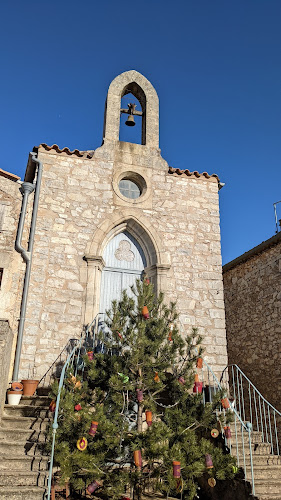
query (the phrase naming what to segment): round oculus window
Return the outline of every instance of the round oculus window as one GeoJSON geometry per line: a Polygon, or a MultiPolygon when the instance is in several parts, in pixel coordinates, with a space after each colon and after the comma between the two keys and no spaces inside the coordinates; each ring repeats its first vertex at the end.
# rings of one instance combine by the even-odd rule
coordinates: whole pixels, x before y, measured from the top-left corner
{"type": "Polygon", "coordinates": [[[136,199],[140,197],[142,193],[142,191],[138,184],[130,179],[126,178],[123,178],[119,183],[119,189],[122,195],[127,198],[132,199],[136,199]]]}

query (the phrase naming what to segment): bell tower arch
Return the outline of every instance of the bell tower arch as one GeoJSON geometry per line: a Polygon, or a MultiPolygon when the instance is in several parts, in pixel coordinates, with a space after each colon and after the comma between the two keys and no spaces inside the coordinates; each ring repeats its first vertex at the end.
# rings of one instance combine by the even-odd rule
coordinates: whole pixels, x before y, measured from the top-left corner
{"type": "Polygon", "coordinates": [[[135,70],[130,70],[119,75],[113,80],[109,87],[106,101],[104,123],[103,143],[116,142],[119,140],[120,117],[121,105],[121,98],[125,95],[130,93],[134,95],[140,103],[142,110],[135,114],[142,114],[142,145],[157,149],[159,148],[159,102],[157,94],[153,86],[145,77],[135,70]]]}

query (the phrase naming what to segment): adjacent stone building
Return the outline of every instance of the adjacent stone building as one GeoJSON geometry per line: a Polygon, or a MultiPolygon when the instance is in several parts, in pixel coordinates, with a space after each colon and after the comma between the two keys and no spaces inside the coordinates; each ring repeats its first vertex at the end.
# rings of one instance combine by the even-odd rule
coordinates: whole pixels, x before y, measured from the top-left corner
{"type": "Polygon", "coordinates": [[[226,317],[227,339],[229,363],[238,365],[262,394],[266,398],[280,411],[281,409],[279,389],[281,382],[281,245],[281,232],[237,258],[223,267],[223,271],[226,317]]]}
{"type": "MultiPolygon", "coordinates": [[[[34,376],[41,377],[71,338],[79,337],[85,325],[90,323],[99,313],[103,315],[113,299],[120,296],[122,288],[128,288],[145,271],[154,284],[156,291],[163,290],[168,300],[176,300],[183,331],[188,332],[196,325],[203,336],[206,349],[206,358],[218,374],[227,363],[220,239],[219,203],[218,197],[219,181],[218,176],[170,168],[162,157],[159,147],[159,106],[156,91],[148,80],[136,71],[128,71],[115,78],[109,87],[106,105],[103,144],[94,151],[81,151],[42,144],[34,150],[43,166],[30,281],[21,360],[20,377],[28,377],[32,368],[34,376]],[[142,144],[119,141],[121,97],[130,93],[138,99],[142,112],[134,117],[142,121],[142,144]]],[[[11,240],[8,245],[16,263],[12,278],[18,296],[12,300],[20,302],[21,278],[18,274],[20,256],[14,252],[11,240]]],[[[30,155],[24,181],[37,184],[37,164],[30,155]]],[[[15,337],[18,308],[15,308],[15,315],[11,320],[15,337]]],[[[9,317],[10,300],[3,316],[9,317]]],[[[12,217],[18,219],[18,207],[12,217]]],[[[28,203],[32,210],[32,195],[28,203]]]]}

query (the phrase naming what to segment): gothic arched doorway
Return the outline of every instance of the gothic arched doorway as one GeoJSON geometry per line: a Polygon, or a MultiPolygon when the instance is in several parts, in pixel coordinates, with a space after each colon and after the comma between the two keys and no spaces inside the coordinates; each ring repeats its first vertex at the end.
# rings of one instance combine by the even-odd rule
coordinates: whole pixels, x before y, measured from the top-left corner
{"type": "Polygon", "coordinates": [[[146,261],[144,253],[140,245],[134,237],[128,231],[124,231],[119,233],[110,240],[105,248],[103,255],[105,266],[102,272],[100,298],[100,313],[104,313],[111,308],[111,304],[113,300],[119,300],[121,297],[122,290],[126,290],[129,296],[132,293],[130,288],[142,274],[146,265],[146,261]]]}

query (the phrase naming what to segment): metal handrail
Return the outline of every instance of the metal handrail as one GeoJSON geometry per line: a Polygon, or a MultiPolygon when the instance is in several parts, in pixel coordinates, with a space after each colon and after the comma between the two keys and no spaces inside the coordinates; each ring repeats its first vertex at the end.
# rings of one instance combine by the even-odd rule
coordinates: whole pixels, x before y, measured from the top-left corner
{"type": "Polygon", "coordinates": [[[236,364],[230,364],[223,370],[220,381],[222,381],[228,375],[234,394],[241,416],[244,420],[249,418],[253,430],[261,433],[262,441],[264,443],[270,444],[270,451],[271,455],[279,455],[280,449],[278,432],[281,428],[281,414],[269,401],[264,398],[260,392],[250,380],[236,364]]]}
{"type": "Polygon", "coordinates": [[[280,412],[267,400],[262,395],[259,391],[251,381],[240,368],[238,365],[234,364],[229,364],[231,365],[226,366],[223,371],[221,376],[220,381],[222,381],[224,372],[229,368],[231,367],[235,367],[253,388],[257,394],[261,397],[264,402],[269,406],[277,413],[281,416],[281,412],[280,412]]]}
{"type": "MultiPolygon", "coordinates": [[[[79,358],[81,350],[84,341],[88,339],[90,331],[93,325],[96,324],[99,314],[97,314],[93,321],[87,326],[85,333],[74,347],[68,356],[66,362],[65,362],[61,372],[57,396],[56,400],[56,404],[54,416],[54,420],[52,426],[53,431],[52,434],[52,443],[51,454],[49,464],[49,470],[47,486],[46,499],[50,500],[51,496],[52,478],[53,470],[54,454],[55,448],[56,432],[58,428],[58,417],[61,393],[64,383],[66,371],[72,360],[77,353],[79,358]]],[[[93,337],[93,343],[95,340],[95,331],[93,337]]]]}
{"type": "MultiPolygon", "coordinates": [[[[222,431],[225,440],[225,444],[229,449],[230,453],[233,454],[234,449],[236,452],[237,464],[239,465],[241,454],[242,456],[243,465],[246,481],[248,478],[246,460],[246,445],[249,444],[250,470],[250,476],[249,478],[252,484],[252,492],[255,496],[255,486],[253,462],[251,437],[252,427],[251,422],[245,422],[241,417],[234,405],[228,397],[224,397],[228,401],[229,409],[234,415],[235,441],[235,448],[232,444],[232,439],[226,436],[224,430],[222,431]],[[238,435],[239,426],[241,428],[242,440],[242,449],[240,454],[238,435]],[[244,431],[248,437],[248,444],[244,438],[244,431]]],[[[210,400],[212,400],[211,391],[212,386],[215,394],[219,390],[223,392],[224,388],[221,384],[221,380],[219,381],[212,369],[202,356],[203,363],[201,376],[203,384],[205,379],[204,366],[207,368],[207,377],[209,388],[209,394],[210,400]]],[[[205,405],[205,396],[203,391],[203,401],[205,405]]],[[[222,406],[222,410],[225,417],[225,410],[222,406]]],[[[226,388],[228,388],[228,383],[226,383],[226,388]]]]}
{"type": "Polygon", "coordinates": [[[61,361],[63,354],[68,351],[70,346],[75,342],[79,342],[79,339],[75,339],[70,339],[64,347],[60,353],[50,366],[46,372],[44,374],[39,381],[38,386],[38,387],[41,386],[42,381],[47,378],[48,374],[49,374],[51,380],[52,375],[51,373],[53,368],[57,365],[59,361],[61,361]]]}
{"type": "MultiPolygon", "coordinates": [[[[243,466],[246,481],[248,478],[246,460],[246,445],[249,444],[250,470],[250,476],[249,478],[252,484],[252,494],[255,495],[255,485],[253,461],[251,437],[252,425],[250,422],[246,422],[240,415],[235,406],[227,396],[226,398],[229,405],[230,411],[232,411],[234,415],[235,441],[235,447],[232,446],[232,439],[227,438],[225,435],[224,430],[222,432],[225,438],[225,443],[232,455],[235,449],[236,452],[237,465],[240,466],[240,456],[242,455],[243,466]],[[238,435],[239,426],[241,428],[242,440],[242,453],[240,453],[238,435]],[[248,444],[244,438],[244,431],[248,437],[248,444]]],[[[207,378],[209,386],[209,394],[210,400],[212,400],[211,393],[211,377],[213,382],[214,394],[218,388],[218,390],[223,390],[221,383],[223,376],[219,381],[212,369],[204,358],[200,355],[203,361],[203,367],[207,367],[207,378]]],[[[182,333],[185,333],[185,327],[181,320],[179,320],[180,326],[182,333]]],[[[201,377],[204,385],[205,382],[205,376],[204,369],[202,369],[201,377]]],[[[228,392],[229,385],[227,380],[226,383],[226,389],[228,392]]],[[[203,402],[205,405],[205,395],[203,391],[203,402]]],[[[197,349],[194,351],[199,355],[197,349]]],[[[225,409],[223,409],[224,415],[225,413],[225,409]]]]}

